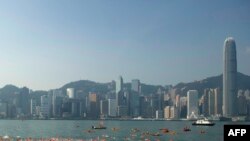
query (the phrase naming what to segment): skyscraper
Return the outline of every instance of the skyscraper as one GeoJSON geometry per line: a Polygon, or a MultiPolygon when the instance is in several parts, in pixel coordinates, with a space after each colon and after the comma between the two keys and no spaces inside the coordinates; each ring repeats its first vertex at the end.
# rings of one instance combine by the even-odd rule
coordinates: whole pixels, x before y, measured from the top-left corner
{"type": "Polygon", "coordinates": [[[29,92],[30,92],[28,88],[27,87],[23,87],[21,90],[20,95],[20,102],[21,106],[20,104],[21,111],[24,115],[28,115],[30,112],[30,108],[28,107],[30,107],[29,103],[30,105],[29,100],[30,96],[29,92]]]}
{"type": "Polygon", "coordinates": [[[236,51],[236,47],[235,40],[231,37],[230,37],[226,39],[224,43],[223,58],[223,64],[224,62],[223,71],[223,116],[226,117],[231,117],[236,115],[236,110],[237,88],[237,66],[236,51]]]}
{"type": "Polygon", "coordinates": [[[108,99],[108,116],[113,117],[117,116],[116,115],[116,100],[114,99],[108,99]]]}
{"type": "Polygon", "coordinates": [[[196,90],[189,90],[187,93],[187,117],[188,119],[192,119],[197,118],[198,114],[198,91],[196,90]]]}
{"type": "Polygon", "coordinates": [[[216,88],[214,89],[215,99],[215,115],[222,115],[222,96],[221,89],[220,88],[216,88]]]}
{"type": "Polygon", "coordinates": [[[122,93],[123,89],[123,80],[122,76],[119,76],[118,81],[116,81],[116,107],[118,107],[120,105],[122,98],[121,99],[123,92],[122,93]]]}
{"type": "Polygon", "coordinates": [[[88,112],[88,117],[95,118],[97,118],[99,116],[100,110],[99,112],[100,108],[100,104],[99,106],[100,102],[100,99],[98,95],[96,94],[98,93],[94,93],[90,92],[89,95],[89,104],[88,109],[89,107],[88,112]]]}
{"type": "Polygon", "coordinates": [[[209,110],[209,115],[211,116],[215,114],[215,94],[213,89],[210,89],[209,92],[209,96],[208,94],[209,98],[208,100],[209,110]]]}
{"type": "Polygon", "coordinates": [[[62,109],[61,109],[63,101],[63,95],[61,90],[55,89],[57,90],[53,90],[52,93],[53,93],[52,96],[52,112],[54,117],[60,117],[61,115],[62,109]]]}
{"type": "Polygon", "coordinates": [[[131,85],[131,89],[136,92],[140,93],[140,80],[136,79],[133,79],[131,85]]]}
{"type": "Polygon", "coordinates": [[[123,90],[123,80],[122,76],[119,76],[118,81],[116,81],[116,94],[123,90]]]}
{"type": "Polygon", "coordinates": [[[207,117],[208,115],[209,117],[209,93],[210,89],[206,88],[205,90],[204,88],[203,102],[203,108],[202,109],[203,115],[207,117]]]}
{"type": "Polygon", "coordinates": [[[50,103],[51,100],[49,96],[48,95],[44,95],[42,96],[41,97],[41,107],[40,116],[44,118],[49,118],[50,117],[50,113],[51,101],[50,103]]]}

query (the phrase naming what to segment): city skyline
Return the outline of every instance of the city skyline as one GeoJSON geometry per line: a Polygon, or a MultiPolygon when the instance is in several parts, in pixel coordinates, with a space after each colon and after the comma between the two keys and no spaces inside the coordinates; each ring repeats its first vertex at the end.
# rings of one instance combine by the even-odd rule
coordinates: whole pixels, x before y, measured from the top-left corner
{"type": "Polygon", "coordinates": [[[222,58],[223,50],[222,46],[223,42],[226,37],[233,36],[237,42],[238,64],[238,71],[248,75],[250,71],[248,60],[250,60],[250,26],[250,5],[248,1],[229,1],[189,2],[172,2],[159,1],[155,2],[135,1],[118,2],[114,1],[105,2],[77,1],[73,2],[65,1],[31,1],[1,2],[0,9],[0,16],[3,20],[0,25],[1,37],[0,47],[1,51],[0,60],[1,67],[0,74],[1,79],[0,88],[7,84],[13,84],[19,87],[27,86],[35,90],[47,90],[57,88],[68,82],[79,80],[93,80],[97,82],[109,82],[116,79],[120,75],[125,78],[124,82],[129,82],[133,79],[138,79],[144,83],[165,85],[172,84],[174,85],[180,82],[189,82],[216,75],[223,73],[223,63],[222,58]]]}

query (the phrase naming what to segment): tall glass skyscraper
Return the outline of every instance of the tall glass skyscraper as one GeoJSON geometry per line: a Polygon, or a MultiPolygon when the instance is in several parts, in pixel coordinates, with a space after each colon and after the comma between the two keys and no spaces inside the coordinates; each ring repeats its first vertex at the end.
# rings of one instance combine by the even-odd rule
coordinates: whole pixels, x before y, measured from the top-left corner
{"type": "Polygon", "coordinates": [[[228,37],[225,41],[224,43],[223,60],[224,65],[223,68],[223,116],[226,117],[231,117],[236,115],[236,109],[237,103],[236,105],[237,93],[237,67],[236,50],[236,46],[235,41],[232,37],[228,37]]]}
{"type": "Polygon", "coordinates": [[[133,79],[131,83],[131,89],[136,92],[140,93],[140,80],[136,79],[133,79]]]}
{"type": "Polygon", "coordinates": [[[122,76],[119,76],[118,80],[116,82],[116,107],[118,107],[121,102],[122,92],[123,94],[123,80],[122,76]]]}
{"type": "Polygon", "coordinates": [[[118,93],[123,90],[123,80],[122,76],[119,76],[118,80],[116,82],[116,93],[118,93]]]}
{"type": "Polygon", "coordinates": [[[187,119],[196,119],[198,116],[198,91],[196,90],[189,90],[187,93],[187,119]]]}

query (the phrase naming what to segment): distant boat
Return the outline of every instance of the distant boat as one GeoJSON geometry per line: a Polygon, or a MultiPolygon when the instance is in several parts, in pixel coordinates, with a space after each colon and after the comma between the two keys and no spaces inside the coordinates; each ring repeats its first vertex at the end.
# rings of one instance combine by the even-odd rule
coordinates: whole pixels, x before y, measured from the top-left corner
{"type": "Polygon", "coordinates": [[[162,135],[158,132],[156,133],[152,133],[151,136],[160,136],[162,135]]]}
{"type": "Polygon", "coordinates": [[[170,132],[168,128],[160,128],[162,129],[158,129],[162,131],[162,133],[166,133],[170,132]]]}
{"type": "Polygon", "coordinates": [[[115,127],[114,127],[110,129],[112,129],[112,131],[118,131],[120,129],[115,127]]]}
{"type": "Polygon", "coordinates": [[[132,128],[131,131],[131,132],[136,133],[136,132],[140,132],[140,129],[136,128],[132,128]]]}
{"type": "Polygon", "coordinates": [[[103,122],[100,122],[98,126],[92,126],[92,129],[106,129],[108,128],[104,126],[103,122]]]}
{"type": "Polygon", "coordinates": [[[200,130],[201,135],[202,134],[206,133],[205,130],[200,130]]]}
{"type": "Polygon", "coordinates": [[[83,132],[92,133],[96,131],[91,130],[87,130],[83,132]]]}
{"type": "Polygon", "coordinates": [[[99,126],[92,126],[92,129],[107,129],[107,127],[99,126]]]}
{"type": "Polygon", "coordinates": [[[184,133],[185,132],[188,132],[192,130],[190,128],[186,126],[186,127],[183,128],[184,133]]]}
{"type": "Polygon", "coordinates": [[[143,118],[141,116],[133,118],[133,120],[143,120],[145,118],[143,118]]]}
{"type": "Polygon", "coordinates": [[[212,126],[216,124],[212,122],[207,119],[203,118],[205,119],[200,119],[192,123],[192,125],[205,126],[212,126]]]}

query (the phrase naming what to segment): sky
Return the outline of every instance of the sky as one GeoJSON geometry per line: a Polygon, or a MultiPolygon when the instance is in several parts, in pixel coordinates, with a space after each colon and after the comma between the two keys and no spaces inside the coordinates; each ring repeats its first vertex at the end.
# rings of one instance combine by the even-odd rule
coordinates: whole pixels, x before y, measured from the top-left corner
{"type": "Polygon", "coordinates": [[[19,87],[26,86],[35,90],[46,90],[58,88],[69,82],[81,80],[90,80],[98,82],[109,82],[113,80],[117,80],[120,74],[125,82],[129,82],[133,79],[139,79],[143,83],[159,85],[174,85],[180,82],[190,82],[221,74],[223,69],[223,44],[225,39],[230,36],[234,37],[237,47],[238,71],[250,76],[250,1],[246,0],[211,0],[207,1],[199,0],[157,0],[155,1],[149,0],[32,0],[0,0],[0,87],[4,87],[7,84],[13,84],[19,87]]]}

